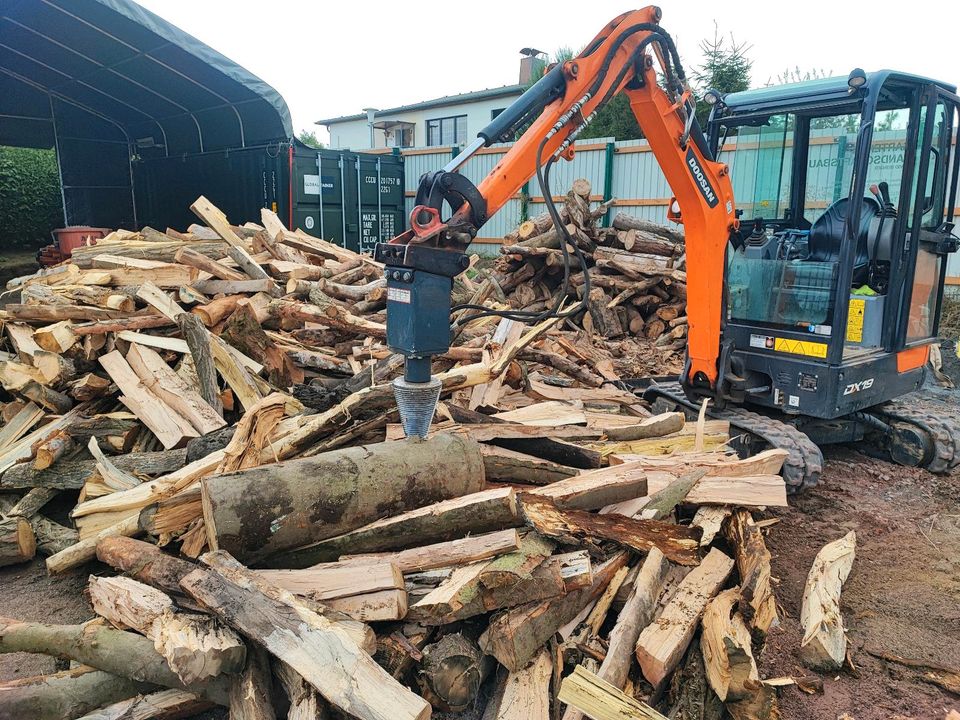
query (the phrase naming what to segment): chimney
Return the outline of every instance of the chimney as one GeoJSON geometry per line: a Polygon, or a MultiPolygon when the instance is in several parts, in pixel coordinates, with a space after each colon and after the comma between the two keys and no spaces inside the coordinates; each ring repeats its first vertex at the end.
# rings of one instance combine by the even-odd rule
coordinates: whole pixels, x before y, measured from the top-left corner
{"type": "Polygon", "coordinates": [[[542,68],[546,65],[545,61],[541,56],[545,54],[541,51],[531,48],[523,48],[520,52],[522,56],[519,74],[519,84],[528,84],[540,75],[542,68]]]}

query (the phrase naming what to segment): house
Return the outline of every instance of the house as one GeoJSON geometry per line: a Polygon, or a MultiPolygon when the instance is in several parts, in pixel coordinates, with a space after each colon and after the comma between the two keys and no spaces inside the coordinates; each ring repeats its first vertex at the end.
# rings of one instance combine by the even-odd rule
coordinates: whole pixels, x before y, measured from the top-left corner
{"type": "Polygon", "coordinates": [[[450,146],[462,144],[522,94],[525,85],[515,84],[439,98],[383,110],[367,109],[364,113],[320,120],[316,124],[326,126],[330,135],[330,148],[337,149],[366,150],[388,147],[450,146]]]}
{"type": "Polygon", "coordinates": [[[363,113],[319,120],[315,124],[326,126],[330,136],[329,147],[333,149],[368,150],[381,148],[438,147],[464,144],[523,93],[538,67],[543,67],[542,52],[524,47],[520,68],[519,83],[447,96],[387,109],[365,108],[363,113]]]}

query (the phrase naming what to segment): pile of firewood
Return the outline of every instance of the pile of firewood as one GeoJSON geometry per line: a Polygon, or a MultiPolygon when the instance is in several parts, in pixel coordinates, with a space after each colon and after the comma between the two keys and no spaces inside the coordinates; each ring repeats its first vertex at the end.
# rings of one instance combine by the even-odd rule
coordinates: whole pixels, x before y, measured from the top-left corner
{"type": "MultiPolygon", "coordinates": [[[[404,441],[389,380],[401,372],[402,359],[385,347],[383,269],[371,259],[285,227],[267,210],[260,225],[233,226],[202,197],[192,208],[207,224],[179,232],[114,233],[54,268],[10,282],[2,317],[7,345],[0,366],[5,398],[0,429],[0,566],[44,556],[49,573],[65,573],[97,559],[126,576],[91,576],[88,595],[100,620],[75,627],[0,620],[0,652],[43,652],[82,664],[60,673],[0,684],[0,717],[62,718],[183,717],[222,704],[237,718],[272,718],[289,704],[289,717],[425,718],[435,709],[507,719],[545,718],[567,706],[565,717],[660,716],[652,709],[708,705],[739,718],[776,718],[776,682],[760,682],[755,659],[777,614],[761,525],[749,510],[787,504],[780,470],[786,452],[773,449],[742,461],[727,451],[728,424],[703,418],[689,425],[680,413],[657,414],[617,383],[619,376],[593,319],[570,331],[557,317],[531,326],[491,316],[457,324],[453,347],[435,362],[443,397],[428,439],[404,441]],[[76,503],[65,518],[47,508],[76,503]]],[[[830,608],[840,591],[832,564],[852,561],[852,547],[824,560],[812,592],[807,644],[825,667],[833,665],[844,630],[830,608]]],[[[502,270],[459,278],[456,296],[500,308],[525,290],[496,279],[502,270]]],[[[595,248],[596,277],[663,290],[677,307],[683,273],[665,267],[616,276],[595,248]]],[[[549,253],[525,262],[530,288],[544,286],[549,253]]]]}
{"type": "MultiPolygon", "coordinates": [[[[599,223],[607,215],[616,200],[604,202],[590,209],[590,182],[581,179],[574,182],[558,212],[569,237],[583,255],[590,272],[590,289],[586,299],[587,310],[577,315],[572,321],[598,338],[607,340],[647,338],[661,354],[682,353],[686,337],[686,283],[683,231],[617,212],[610,227],[600,227],[599,223]]],[[[553,306],[563,292],[564,260],[561,250],[561,240],[549,214],[543,214],[522,224],[505,238],[494,277],[509,306],[517,310],[539,311],[553,306]]],[[[565,296],[567,308],[582,301],[585,290],[585,277],[573,247],[568,245],[570,276],[565,296]]]]}

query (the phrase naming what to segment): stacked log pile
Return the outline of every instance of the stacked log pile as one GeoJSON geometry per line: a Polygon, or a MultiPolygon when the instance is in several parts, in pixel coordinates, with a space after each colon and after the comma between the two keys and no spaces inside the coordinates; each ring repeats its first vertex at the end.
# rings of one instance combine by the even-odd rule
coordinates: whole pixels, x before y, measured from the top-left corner
{"type": "Polygon", "coordinates": [[[687,333],[685,256],[682,230],[657,224],[617,211],[608,228],[600,224],[613,211],[615,199],[590,208],[591,183],[582,179],[575,181],[558,210],[568,238],[567,248],[571,267],[568,282],[564,286],[564,263],[560,236],[548,212],[528,221],[506,236],[493,279],[510,307],[517,310],[539,311],[552,306],[562,296],[570,307],[585,300],[586,308],[570,321],[598,340],[611,341],[617,355],[625,357],[625,368],[653,371],[680,364],[687,333]],[[576,255],[578,249],[590,270],[590,291],[576,255]],[[637,352],[642,351],[648,358],[637,366],[637,352]]]}
{"type": "MultiPolygon", "coordinates": [[[[433,710],[478,713],[490,718],[608,717],[628,706],[653,717],[677,704],[709,705],[736,718],[776,718],[776,682],[761,682],[755,660],[777,615],[763,530],[751,513],[786,504],[781,449],[740,460],[726,449],[730,428],[722,421],[687,423],[681,413],[658,414],[616,384],[617,372],[590,319],[571,331],[557,318],[530,325],[489,317],[460,324],[452,349],[436,363],[444,391],[429,437],[420,443],[403,439],[389,382],[403,364],[385,345],[383,269],[370,259],[285,227],[266,210],[259,225],[233,226],[203,197],[192,208],[204,222],[187,231],[115,233],[57,267],[14,281],[2,316],[7,344],[0,371],[6,396],[0,428],[0,565],[16,564],[44,554],[49,573],[65,573],[99,560],[87,590],[97,618],[76,627],[0,619],[0,652],[38,652],[73,660],[77,667],[52,675],[0,683],[0,717],[62,718],[187,717],[219,704],[238,718],[427,718],[433,710]],[[49,509],[74,504],[67,518],[49,509]]],[[[501,307],[522,291],[496,279],[503,269],[458,280],[457,297],[501,307]]],[[[677,300],[681,269],[644,275],[677,300]]],[[[610,267],[593,251],[599,278],[610,267]]]]}

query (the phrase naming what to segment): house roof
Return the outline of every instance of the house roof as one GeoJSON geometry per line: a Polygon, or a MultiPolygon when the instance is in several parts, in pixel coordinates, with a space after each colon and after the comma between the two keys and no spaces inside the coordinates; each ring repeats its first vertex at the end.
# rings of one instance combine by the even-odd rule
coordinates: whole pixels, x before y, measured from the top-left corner
{"type": "MultiPolygon", "coordinates": [[[[514,84],[454,95],[450,95],[406,105],[375,111],[374,116],[378,118],[405,112],[427,109],[521,94],[527,87],[523,84],[514,84]]],[[[367,119],[366,113],[355,114],[318,120],[314,124],[321,125],[329,125],[367,119]]]]}
{"type": "Polygon", "coordinates": [[[120,133],[125,142],[148,137],[168,155],[252,146],[292,136],[291,116],[281,95],[268,84],[208,46],[130,0],[5,0],[0,15],[0,102],[0,144],[51,147],[61,119],[59,110],[64,104],[87,119],[120,133]]]}

